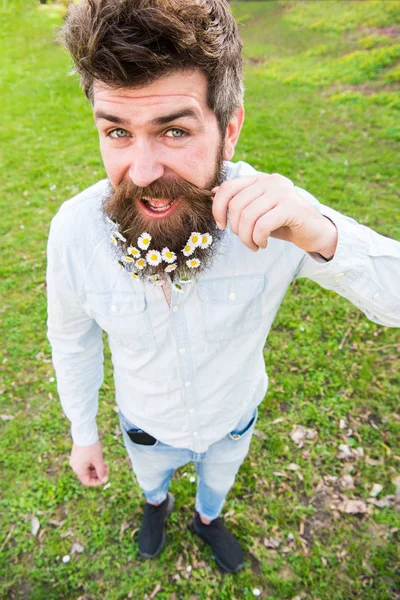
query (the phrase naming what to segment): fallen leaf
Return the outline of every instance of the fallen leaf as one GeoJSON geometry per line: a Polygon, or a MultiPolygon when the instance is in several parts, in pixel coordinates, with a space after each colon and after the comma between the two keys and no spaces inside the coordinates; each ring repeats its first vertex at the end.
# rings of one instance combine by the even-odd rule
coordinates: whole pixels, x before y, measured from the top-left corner
{"type": "Polygon", "coordinates": [[[389,495],[379,500],[374,498],[370,498],[366,501],[370,504],[372,504],[375,506],[379,508],[389,507],[393,506],[396,500],[396,496],[394,495],[389,495]]]}
{"type": "Polygon", "coordinates": [[[306,430],[303,426],[299,425],[294,425],[290,437],[295,444],[300,445],[304,440],[306,436],[306,430]]]}
{"type": "Polygon", "coordinates": [[[256,429],[254,429],[254,432],[253,432],[255,436],[262,440],[266,440],[267,438],[267,436],[262,432],[256,429]]]}
{"type": "Polygon", "coordinates": [[[150,596],[150,600],[153,600],[157,594],[161,589],[161,585],[158,583],[155,587],[153,591],[150,596]]]}
{"type": "Polygon", "coordinates": [[[353,456],[349,446],[345,444],[340,444],[339,447],[340,453],[336,456],[340,459],[345,459],[352,458],[353,456]]]}
{"type": "Polygon", "coordinates": [[[290,463],[287,467],[288,470],[293,471],[298,471],[296,470],[300,469],[300,466],[298,464],[294,463],[290,463]]]}
{"type": "Polygon", "coordinates": [[[31,532],[33,536],[36,536],[40,528],[40,523],[37,517],[35,515],[31,520],[31,532]]]}
{"type": "Polygon", "coordinates": [[[354,480],[352,476],[348,474],[344,474],[340,480],[341,485],[342,489],[347,490],[345,489],[350,490],[354,489],[354,480]]]}
{"type": "Polygon", "coordinates": [[[344,512],[350,514],[364,514],[368,512],[367,504],[362,500],[354,499],[346,499],[343,503],[338,505],[337,508],[340,512],[344,512]]]}
{"type": "Polygon", "coordinates": [[[370,496],[376,498],[380,493],[383,489],[383,487],[381,484],[375,483],[374,483],[372,488],[370,492],[370,496]]]}
{"type": "Polygon", "coordinates": [[[11,415],[1,414],[0,413],[0,417],[2,421],[10,421],[14,419],[15,417],[11,415]]]}
{"type": "Polygon", "coordinates": [[[265,538],[263,544],[264,542],[265,547],[273,549],[278,549],[281,543],[280,540],[271,537],[269,538],[265,538]]]}

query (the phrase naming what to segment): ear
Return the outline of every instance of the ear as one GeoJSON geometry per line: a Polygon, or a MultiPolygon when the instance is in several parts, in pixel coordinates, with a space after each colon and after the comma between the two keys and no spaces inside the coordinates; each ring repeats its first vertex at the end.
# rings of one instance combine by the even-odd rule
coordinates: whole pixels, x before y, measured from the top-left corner
{"type": "Polygon", "coordinates": [[[234,155],[234,150],[239,137],[240,132],[243,124],[244,118],[244,109],[242,105],[241,107],[237,109],[228,124],[226,130],[224,145],[224,160],[231,160],[234,155]]]}

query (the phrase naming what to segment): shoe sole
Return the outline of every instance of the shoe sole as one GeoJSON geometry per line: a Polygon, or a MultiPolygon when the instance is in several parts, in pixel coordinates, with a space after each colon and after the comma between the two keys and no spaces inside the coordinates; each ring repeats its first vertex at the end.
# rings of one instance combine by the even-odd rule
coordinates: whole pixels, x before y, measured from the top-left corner
{"type": "MultiPolygon", "coordinates": [[[[154,554],[150,554],[139,551],[140,556],[144,559],[151,559],[156,557],[160,554],[164,547],[166,543],[166,534],[164,529],[162,539],[160,545],[154,554]]],[[[164,521],[164,525],[166,523],[174,508],[175,502],[175,498],[172,494],[168,492],[168,501],[167,512],[164,521]]]]}
{"type": "MultiPolygon", "coordinates": [[[[243,569],[245,563],[241,563],[236,569],[232,569],[228,567],[213,553],[216,562],[219,567],[225,572],[229,573],[234,574],[238,572],[243,569]]],[[[192,520],[189,524],[189,529],[192,531],[206,543],[211,547],[209,543],[196,528],[194,520],[192,520]]]]}

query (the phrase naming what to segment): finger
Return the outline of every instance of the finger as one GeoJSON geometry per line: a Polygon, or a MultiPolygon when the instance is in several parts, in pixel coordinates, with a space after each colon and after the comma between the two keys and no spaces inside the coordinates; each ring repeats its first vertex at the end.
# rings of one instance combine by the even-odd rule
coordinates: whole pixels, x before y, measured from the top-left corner
{"type": "Polygon", "coordinates": [[[91,487],[102,485],[102,483],[95,474],[95,476],[94,476],[89,473],[87,473],[82,475],[78,476],[81,483],[86,486],[91,487]]]}
{"type": "Polygon", "coordinates": [[[240,215],[239,221],[238,232],[239,237],[246,246],[253,250],[257,250],[258,248],[253,239],[253,233],[255,225],[259,218],[263,216],[267,212],[271,210],[276,206],[277,200],[264,193],[256,200],[251,203],[246,207],[244,209],[240,215]]]}
{"type": "Polygon", "coordinates": [[[267,213],[260,217],[255,224],[252,238],[254,243],[260,248],[266,248],[268,237],[275,231],[282,227],[285,227],[288,221],[287,210],[282,205],[278,205],[267,213]]]}
{"type": "MultiPolygon", "coordinates": [[[[262,197],[266,200],[265,189],[265,184],[261,183],[256,183],[244,189],[234,196],[229,203],[228,207],[229,223],[231,229],[235,234],[239,235],[239,225],[241,216],[245,210],[247,211],[252,204],[262,197]]],[[[261,215],[257,214],[257,218],[261,215]]]]}
{"type": "Polygon", "coordinates": [[[224,229],[226,226],[228,205],[231,199],[243,189],[247,187],[256,181],[257,176],[250,177],[242,177],[229,180],[220,185],[215,194],[213,201],[213,207],[212,209],[215,220],[220,229],[224,229]]]}
{"type": "Polygon", "coordinates": [[[103,461],[99,462],[94,463],[94,467],[96,470],[97,476],[100,480],[103,483],[107,483],[108,479],[108,464],[103,461]]]}

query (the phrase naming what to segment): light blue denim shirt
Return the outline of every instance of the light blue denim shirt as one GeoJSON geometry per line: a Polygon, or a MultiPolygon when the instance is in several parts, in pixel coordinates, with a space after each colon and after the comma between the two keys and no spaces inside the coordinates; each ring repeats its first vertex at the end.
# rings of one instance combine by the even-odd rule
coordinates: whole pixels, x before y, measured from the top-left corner
{"type": "MultiPolygon", "coordinates": [[[[59,393],[64,412],[70,421],[72,438],[79,445],[85,446],[97,441],[96,415],[98,408],[98,392],[103,380],[102,330],[107,332],[113,361],[117,404],[128,420],[164,443],[201,452],[230,432],[242,417],[263,400],[268,383],[263,356],[263,347],[276,314],[290,284],[295,278],[306,277],[347,298],[376,323],[400,327],[400,243],[382,236],[325,206],[304,190],[295,188],[336,224],[339,235],[338,247],[333,259],[329,262],[301,250],[291,243],[271,238],[266,249],[253,253],[228,229],[211,268],[203,273],[180,294],[173,290],[170,307],[161,287],[134,280],[117,266],[101,211],[102,200],[109,190],[108,180],[103,180],[64,204],[52,221],[48,247],[48,335],[52,348],[59,393]]],[[[228,163],[228,178],[252,175],[257,172],[246,163],[228,163]]]]}

